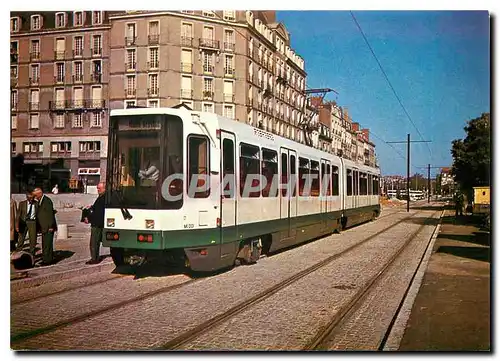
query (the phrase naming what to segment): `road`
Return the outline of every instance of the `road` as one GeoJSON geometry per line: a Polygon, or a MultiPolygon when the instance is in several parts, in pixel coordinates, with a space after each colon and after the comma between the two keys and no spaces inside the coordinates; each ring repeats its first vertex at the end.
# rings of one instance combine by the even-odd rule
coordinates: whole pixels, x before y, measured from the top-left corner
{"type": "MultiPolygon", "coordinates": [[[[68,261],[64,271],[61,265],[57,270],[42,272],[32,279],[17,281],[11,292],[11,348],[16,349],[69,350],[140,350],[163,349],[198,350],[376,350],[383,346],[398,309],[427,248],[441,213],[437,206],[412,209],[409,214],[399,208],[386,211],[375,221],[260,259],[257,264],[238,267],[209,276],[196,278],[177,271],[144,268],[139,274],[115,268],[108,260],[95,267],[80,268],[81,263],[68,261]]],[[[80,236],[88,248],[84,230],[80,236]]]]}

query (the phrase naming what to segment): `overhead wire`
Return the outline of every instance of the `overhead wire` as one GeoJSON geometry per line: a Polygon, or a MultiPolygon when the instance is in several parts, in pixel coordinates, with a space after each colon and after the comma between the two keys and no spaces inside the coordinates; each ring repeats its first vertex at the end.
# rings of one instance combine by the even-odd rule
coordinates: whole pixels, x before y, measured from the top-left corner
{"type": "MultiPolygon", "coordinates": [[[[370,50],[378,65],[388,84],[404,112],[407,117],[413,126],[416,130],[422,140],[424,140],[423,136],[414,122],[406,109],[397,93],[389,79],[383,67],[370,44],[363,31],[360,25],[352,11],[350,11],[352,18],[370,50]]],[[[432,160],[432,153],[430,148],[428,144],[426,143],[430,155],[432,160]]]]}

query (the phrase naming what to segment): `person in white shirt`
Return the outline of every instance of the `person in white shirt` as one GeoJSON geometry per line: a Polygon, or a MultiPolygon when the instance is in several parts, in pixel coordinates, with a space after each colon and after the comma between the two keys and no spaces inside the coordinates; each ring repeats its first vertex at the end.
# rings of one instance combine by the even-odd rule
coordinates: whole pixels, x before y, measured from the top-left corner
{"type": "Polygon", "coordinates": [[[160,173],[159,169],[151,162],[148,162],[147,166],[146,166],[145,170],[140,170],[138,174],[140,179],[143,180],[150,180],[155,182],[158,181],[160,173]]]}

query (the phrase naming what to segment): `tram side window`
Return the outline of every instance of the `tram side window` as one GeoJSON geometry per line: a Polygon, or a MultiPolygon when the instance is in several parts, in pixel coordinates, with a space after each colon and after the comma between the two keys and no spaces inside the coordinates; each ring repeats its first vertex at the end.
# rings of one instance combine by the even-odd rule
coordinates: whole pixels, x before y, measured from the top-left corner
{"type": "Polygon", "coordinates": [[[367,182],[366,173],[360,173],[360,195],[367,195],[367,182]]]}
{"type": "Polygon", "coordinates": [[[224,186],[224,190],[223,194],[224,198],[234,198],[235,196],[236,183],[235,174],[235,163],[234,144],[231,139],[223,139],[223,180],[226,182],[224,186]]]}
{"type": "Polygon", "coordinates": [[[299,196],[308,196],[305,191],[309,191],[304,189],[305,183],[306,185],[306,180],[309,176],[310,172],[310,167],[309,163],[310,163],[309,159],[299,157],[299,196]]]}
{"type": "Polygon", "coordinates": [[[261,163],[262,170],[262,174],[266,180],[266,184],[262,191],[262,197],[277,197],[278,190],[277,187],[272,187],[274,177],[278,174],[278,156],[276,151],[264,148],[262,148],[262,165],[261,163]]]}
{"type": "Polygon", "coordinates": [[[374,176],[373,179],[373,190],[374,190],[373,194],[375,195],[379,195],[379,188],[378,181],[378,177],[374,176]]]}
{"type": "Polygon", "coordinates": [[[290,168],[291,182],[290,186],[292,189],[292,197],[295,197],[296,195],[297,186],[296,167],[296,159],[295,155],[291,155],[290,158],[290,168]]]}
{"type": "Polygon", "coordinates": [[[354,171],[354,195],[359,195],[359,173],[358,171],[354,171]]]}
{"type": "Polygon", "coordinates": [[[209,164],[209,143],[208,138],[201,136],[189,136],[188,141],[188,176],[187,189],[188,197],[193,198],[206,198],[210,195],[209,164]]]}
{"type": "Polygon", "coordinates": [[[368,188],[368,195],[373,195],[373,188],[372,177],[374,177],[370,174],[368,174],[368,182],[367,180],[368,188]]]}
{"type": "Polygon", "coordinates": [[[287,193],[286,186],[288,183],[288,158],[286,153],[282,153],[281,156],[281,180],[282,188],[281,190],[282,196],[287,196],[287,193]]]}
{"type": "Polygon", "coordinates": [[[328,176],[326,180],[327,184],[327,189],[326,194],[327,196],[331,196],[332,194],[331,188],[332,180],[331,172],[331,168],[330,164],[327,164],[326,167],[326,172],[327,176],[328,176]]]}
{"type": "Polygon", "coordinates": [[[348,169],[347,172],[347,196],[352,196],[353,194],[353,189],[352,185],[353,179],[353,174],[352,170],[348,169]]]}
{"type": "Polygon", "coordinates": [[[260,176],[260,150],[258,146],[249,145],[249,144],[240,143],[240,196],[253,198],[256,197],[260,197],[260,191],[254,191],[250,192],[250,188],[245,191],[246,182],[248,178],[252,179],[251,186],[254,187],[259,187],[259,180],[255,177],[260,176]]]}
{"type": "MultiPolygon", "coordinates": [[[[339,194],[339,170],[337,166],[332,166],[333,176],[332,175],[333,189],[333,194],[334,196],[338,196],[339,194]]],[[[351,184],[349,180],[349,176],[348,179],[348,184],[351,184]]],[[[351,188],[351,194],[352,192],[352,186],[351,188]]]]}
{"type": "Polygon", "coordinates": [[[311,161],[311,173],[310,171],[312,181],[311,182],[311,196],[316,197],[318,197],[320,192],[320,174],[319,162],[312,160],[311,161]]]}

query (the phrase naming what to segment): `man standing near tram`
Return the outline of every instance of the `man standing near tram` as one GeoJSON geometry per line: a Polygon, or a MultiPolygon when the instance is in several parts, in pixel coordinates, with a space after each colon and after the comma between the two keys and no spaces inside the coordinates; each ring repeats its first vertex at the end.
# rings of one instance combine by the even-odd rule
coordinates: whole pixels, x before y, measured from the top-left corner
{"type": "Polygon", "coordinates": [[[90,249],[90,253],[91,259],[85,263],[88,264],[96,264],[100,262],[100,257],[99,252],[102,239],[104,225],[105,203],[105,184],[101,181],[97,186],[98,196],[93,205],[89,207],[89,212],[88,217],[84,218],[84,223],[91,223],[90,249]]]}

